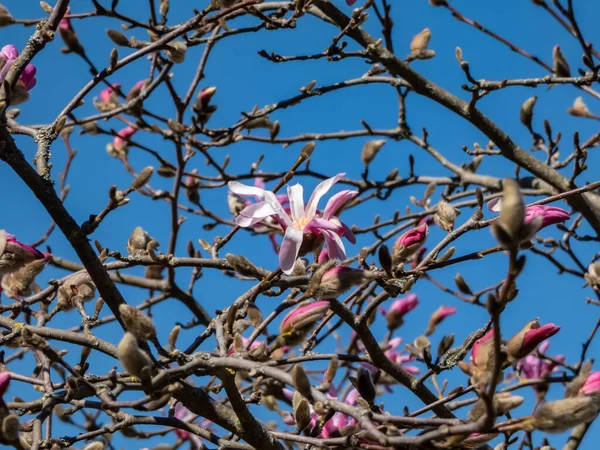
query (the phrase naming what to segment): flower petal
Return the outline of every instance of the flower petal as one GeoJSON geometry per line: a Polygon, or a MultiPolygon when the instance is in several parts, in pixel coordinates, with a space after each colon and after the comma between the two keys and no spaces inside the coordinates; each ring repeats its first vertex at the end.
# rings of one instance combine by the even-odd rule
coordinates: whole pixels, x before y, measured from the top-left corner
{"type": "Polygon", "coordinates": [[[358,191],[349,190],[345,190],[338,193],[331,197],[327,203],[322,216],[324,219],[328,219],[332,217],[343,205],[358,195],[358,191]]]}
{"type": "Polygon", "coordinates": [[[304,232],[313,232],[316,234],[323,230],[329,230],[337,233],[342,230],[340,225],[332,221],[316,218],[314,218],[308,222],[304,228],[304,232]]]}
{"type": "Polygon", "coordinates": [[[303,233],[299,230],[289,227],[286,230],[284,238],[279,251],[279,263],[280,267],[285,274],[289,275],[292,271],[299,252],[303,237],[303,233]]]}
{"type": "Polygon", "coordinates": [[[313,192],[306,207],[306,217],[312,217],[315,215],[320,198],[325,194],[326,194],[331,187],[342,178],[345,176],[345,173],[339,173],[339,174],[320,183],[317,186],[313,192]]]}
{"type": "Polygon", "coordinates": [[[288,195],[292,220],[296,220],[304,217],[304,210],[303,187],[298,183],[294,185],[287,188],[288,195]]]}
{"type": "Polygon", "coordinates": [[[274,215],[277,213],[274,209],[269,202],[263,201],[248,206],[242,210],[235,220],[236,224],[241,227],[250,227],[259,222],[270,216],[274,215]]]}
{"type": "Polygon", "coordinates": [[[491,200],[487,203],[487,206],[490,211],[496,212],[500,212],[502,205],[502,197],[498,197],[491,200]]]}
{"type": "Polygon", "coordinates": [[[343,230],[343,234],[347,239],[350,243],[355,244],[356,242],[356,238],[352,230],[346,225],[342,222],[340,220],[340,225],[342,226],[343,230]]]}
{"type": "Polygon", "coordinates": [[[323,230],[322,234],[325,240],[329,256],[332,259],[338,259],[342,260],[346,258],[345,248],[339,236],[335,233],[327,230],[323,230]]]}
{"type": "Polygon", "coordinates": [[[281,219],[286,226],[290,226],[292,223],[292,221],[282,206],[277,197],[272,191],[265,190],[263,195],[266,202],[269,202],[275,211],[275,215],[281,219]]]}
{"type": "Polygon", "coordinates": [[[257,197],[260,200],[264,200],[266,190],[253,186],[248,186],[243,184],[236,181],[229,181],[228,186],[229,190],[238,195],[253,196],[257,197]]]}

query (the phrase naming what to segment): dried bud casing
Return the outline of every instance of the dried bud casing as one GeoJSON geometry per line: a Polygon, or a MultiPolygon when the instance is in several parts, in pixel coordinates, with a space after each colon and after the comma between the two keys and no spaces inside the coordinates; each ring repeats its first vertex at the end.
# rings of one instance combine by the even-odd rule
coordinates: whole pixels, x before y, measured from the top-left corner
{"type": "Polygon", "coordinates": [[[119,307],[119,312],[127,330],[133,334],[138,340],[156,340],[156,329],[152,320],[146,315],[135,307],[125,304],[121,304],[119,307]]]}
{"type": "Polygon", "coordinates": [[[412,38],[410,46],[411,55],[412,59],[429,59],[435,56],[435,52],[428,49],[429,42],[431,38],[431,32],[429,28],[426,28],[412,38]]]}
{"type": "Polygon", "coordinates": [[[173,352],[176,348],[177,339],[178,339],[181,328],[181,326],[180,325],[176,325],[171,331],[169,334],[168,338],[168,342],[170,347],[173,352]]]}
{"type": "Polygon", "coordinates": [[[2,423],[2,434],[1,439],[7,443],[13,443],[17,441],[19,437],[19,432],[20,424],[18,416],[15,414],[10,414],[3,418],[2,423]]]}
{"type": "Polygon", "coordinates": [[[356,378],[350,377],[349,378],[351,382],[356,389],[364,400],[368,402],[369,405],[372,405],[376,397],[376,389],[370,374],[369,371],[361,367],[358,371],[356,378]]]}
{"type": "Polygon", "coordinates": [[[130,375],[140,379],[142,382],[147,381],[151,378],[153,371],[153,362],[146,352],[141,349],[135,336],[127,331],[117,347],[117,356],[122,365],[130,375]]]}

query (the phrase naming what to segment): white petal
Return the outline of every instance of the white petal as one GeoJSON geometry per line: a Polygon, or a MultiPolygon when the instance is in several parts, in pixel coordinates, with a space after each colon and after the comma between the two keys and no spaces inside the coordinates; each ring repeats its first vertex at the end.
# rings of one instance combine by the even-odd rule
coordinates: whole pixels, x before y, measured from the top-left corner
{"type": "Polygon", "coordinates": [[[325,180],[318,185],[313,192],[310,198],[306,208],[306,217],[312,218],[315,214],[318,206],[318,203],[322,196],[327,193],[330,188],[338,181],[345,176],[345,173],[341,173],[333,177],[325,180]]]}
{"type": "Polygon", "coordinates": [[[291,216],[292,220],[296,220],[304,217],[304,208],[303,191],[303,187],[298,183],[292,186],[288,186],[287,190],[288,192],[288,197],[290,204],[291,216]]]}
{"type": "Polygon", "coordinates": [[[249,205],[241,211],[239,215],[235,219],[236,224],[241,227],[246,228],[250,227],[262,221],[266,218],[276,214],[276,212],[269,202],[264,201],[249,205]]]}
{"type": "Polygon", "coordinates": [[[236,181],[230,181],[228,184],[228,188],[234,193],[239,195],[252,196],[256,196],[260,200],[264,200],[266,190],[253,186],[248,186],[243,184],[236,181]]]}
{"type": "Polygon", "coordinates": [[[292,221],[289,216],[281,205],[277,197],[273,192],[264,190],[264,200],[270,204],[273,208],[275,212],[275,215],[279,216],[284,223],[288,226],[292,225],[292,221]]]}
{"type": "Polygon", "coordinates": [[[303,240],[303,233],[299,230],[289,227],[286,230],[284,238],[279,251],[279,263],[280,267],[285,274],[288,275],[292,272],[296,260],[303,240]]]}

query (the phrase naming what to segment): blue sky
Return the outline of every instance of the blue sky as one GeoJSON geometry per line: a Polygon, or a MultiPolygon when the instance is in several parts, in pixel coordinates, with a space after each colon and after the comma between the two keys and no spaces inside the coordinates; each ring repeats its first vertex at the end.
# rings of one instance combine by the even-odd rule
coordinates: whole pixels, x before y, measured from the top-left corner
{"type": "MultiPolygon", "coordinates": [[[[228,126],[240,119],[240,112],[289,98],[310,81],[325,85],[362,76],[370,68],[362,60],[350,59],[334,63],[323,60],[274,64],[256,55],[260,49],[284,55],[314,54],[327,47],[338,30],[305,16],[295,29],[236,36],[216,44],[200,87],[215,86],[219,89],[213,101],[219,107],[208,126],[228,126]]],[[[394,43],[398,56],[407,56],[411,38],[427,26],[433,31],[430,46],[437,54],[433,60],[413,62],[416,70],[463,99],[470,98],[460,87],[467,82],[455,59],[455,48],[460,45],[475,77],[491,80],[545,76],[545,70],[450,16],[444,8],[432,8],[427,1],[393,3],[394,43]]],[[[566,353],[571,364],[579,357],[580,346],[598,317],[597,307],[584,304],[591,291],[582,289],[582,280],[566,275],[557,278],[555,269],[538,256],[531,255],[519,283],[520,294],[503,315],[502,329],[508,337],[533,318],[563,326],[559,334],[552,338],[552,353],[566,353]]],[[[303,133],[362,129],[361,118],[375,128],[394,128],[397,118],[397,94],[387,85],[353,87],[304,101],[301,105],[276,112],[270,117],[281,121],[281,136],[293,136],[303,133]]],[[[457,9],[550,64],[553,45],[560,44],[574,71],[581,64],[579,44],[532,2],[508,0],[501,2],[454,2],[457,9]]],[[[489,95],[477,105],[520,145],[529,149],[530,135],[519,121],[519,107],[530,95],[539,95],[533,126],[541,131],[544,117],[563,135],[563,157],[571,151],[573,131],[579,130],[583,140],[599,130],[593,121],[569,117],[565,111],[582,91],[562,85],[553,89],[511,88],[489,95]]],[[[110,184],[125,188],[132,182],[120,163],[105,152],[108,136],[80,136],[74,133],[71,142],[78,151],[67,183],[72,187],[65,205],[80,224],[105,206],[110,184]]],[[[18,120],[25,124],[50,123],[90,77],[86,64],[74,55],[61,55],[62,42],[57,38],[36,59],[38,83],[18,120]]],[[[469,123],[424,98],[411,94],[407,98],[408,122],[415,133],[427,126],[430,143],[456,164],[471,160],[461,149],[462,145],[487,144],[488,139],[469,123]]],[[[166,251],[170,229],[168,205],[134,194],[129,205],[111,214],[93,236],[107,248],[124,251],[129,234],[139,224],[163,244],[159,249],[166,251]]],[[[431,339],[435,346],[445,333],[454,332],[458,342],[487,321],[484,310],[464,304],[422,279],[413,289],[422,301],[399,333],[408,343],[424,331],[428,316],[441,304],[456,306],[459,312],[441,326],[431,339]]],[[[0,176],[5,210],[0,226],[26,242],[37,240],[47,228],[50,218],[30,192],[6,165],[0,165],[0,176]]],[[[297,156],[302,144],[283,146],[244,141],[211,153],[218,162],[231,155],[230,173],[242,173],[263,153],[262,171],[286,171],[297,156]]],[[[394,168],[407,177],[409,155],[415,156],[417,175],[450,175],[447,171],[412,143],[389,141],[370,168],[370,179],[382,179],[394,168]]],[[[365,139],[318,142],[310,167],[331,176],[343,171],[358,179],[363,168],[359,155],[365,139]]],[[[507,256],[498,254],[432,273],[437,279],[451,286],[457,270],[478,290],[504,278],[507,256]]],[[[193,292],[209,313],[228,305],[250,286],[207,269],[193,292]]],[[[99,67],[106,65],[112,44],[104,32],[105,28],[119,29],[119,22],[103,18],[72,22],[91,59],[99,67]]],[[[349,225],[367,226],[378,213],[384,221],[409,204],[409,195],[422,196],[424,186],[397,191],[385,202],[374,200],[342,216],[349,225]]],[[[275,269],[277,260],[266,237],[239,232],[223,252],[240,253],[267,269],[275,269]]],[[[187,241],[208,240],[228,232],[223,225],[205,232],[203,219],[192,215],[183,225],[177,253],[183,256],[187,241]]],[[[175,322],[186,322],[191,318],[184,308],[172,301],[153,310],[162,342],[175,322]]],[[[588,40],[599,42],[600,30],[595,24],[600,5],[592,0],[575,1],[581,29],[588,40]]],[[[180,95],[184,95],[204,48],[190,48],[184,63],[175,67],[173,81],[180,95]]],[[[455,242],[458,256],[494,245],[488,229],[473,232],[455,242]]],[[[110,81],[122,84],[125,90],[147,75],[150,63],[143,58],[112,76],[110,81]]],[[[169,118],[175,115],[166,88],[159,88],[144,106],[169,118]]],[[[414,410],[420,403],[398,387],[394,394],[380,398],[393,413],[401,413],[404,404],[414,410]]],[[[37,2],[9,0],[2,2],[18,18],[43,17],[37,2]]],[[[0,29],[0,44],[14,43],[21,50],[33,29],[16,26],[0,29]]],[[[479,173],[508,177],[514,173],[513,166],[499,157],[485,159],[479,173]]],[[[217,214],[228,217],[225,188],[202,192],[203,199],[217,214]]],[[[172,2],[171,24],[190,18],[193,8],[203,8],[205,2],[172,2]]],[[[173,147],[153,136],[138,133],[134,139],[160,152],[166,158],[174,162],[173,147]]],[[[75,254],[57,230],[48,242],[55,254],[74,260],[75,254]]],[[[119,11],[143,21],[147,17],[146,2],[120,2],[119,11]]],[[[65,162],[65,148],[59,140],[52,147],[53,176],[56,180],[65,162]]],[[[137,170],[157,163],[138,149],[132,149],[129,162],[137,170]]],[[[77,313],[60,314],[50,325],[57,327],[73,327],[79,320],[77,313]]],[[[129,304],[142,303],[148,293],[124,287],[120,288],[129,304]]],[[[101,90],[97,87],[77,112],[78,118],[95,113],[92,100],[101,90]]],[[[98,335],[116,344],[121,336],[117,326],[99,328],[98,335]]],[[[585,245],[575,250],[586,264],[597,250],[597,246],[585,245]]],[[[32,160],[36,145],[29,139],[17,139],[28,160],[32,160]]],[[[372,236],[362,235],[355,246],[347,245],[350,255],[372,242],[372,236]]],[[[199,155],[189,164],[205,174],[215,175],[199,155]]],[[[9,394],[30,398],[35,394],[14,382],[9,394]]],[[[580,449],[591,449],[600,432],[596,424],[580,449]]],[[[451,387],[467,382],[465,375],[454,371],[447,375],[451,387]]],[[[172,180],[155,176],[151,183],[155,189],[170,189],[172,180]]],[[[432,248],[446,233],[432,227],[427,247],[432,248]]],[[[90,2],[72,2],[73,13],[91,11],[90,2]]],[[[47,269],[39,281],[64,276],[63,270],[47,269]]],[[[268,312],[280,299],[262,298],[258,305],[268,312]]],[[[385,335],[384,321],[380,317],[372,327],[378,338],[385,335]]],[[[378,36],[380,28],[373,13],[366,30],[378,36]]],[[[117,436],[114,445],[133,449],[138,444],[117,436]]],[[[191,271],[182,268],[176,279],[186,287],[191,271]]],[[[97,357],[91,369],[111,366],[114,362],[97,357]]],[[[182,334],[181,345],[194,339],[200,328],[182,334]]],[[[600,161],[594,149],[589,153],[588,166],[594,168],[600,161]]],[[[307,198],[316,181],[298,178],[305,187],[307,198]]],[[[560,231],[546,228],[540,235],[560,238],[560,231]]],[[[600,110],[593,98],[583,96],[593,113],[600,110]]],[[[100,125],[118,130],[123,124],[114,120],[100,125]]],[[[577,181],[595,181],[593,168],[577,181]]],[[[232,27],[255,23],[253,19],[233,22],[232,27]]],[[[552,444],[558,448],[565,437],[552,437],[552,444]]],[[[29,371],[31,362],[10,366],[29,371]]],[[[136,30],[127,33],[144,40],[144,33],[136,30]]],[[[552,387],[550,397],[562,395],[560,388],[552,387]]],[[[596,355],[600,346],[594,343],[588,355],[596,355]]],[[[525,415],[532,405],[529,400],[520,412],[525,415]]],[[[465,210],[458,221],[467,220],[470,210],[465,210]]],[[[350,11],[343,1],[335,0],[343,10],[350,11]]],[[[68,356],[76,363],[77,350],[68,356]]],[[[343,329],[340,336],[346,338],[350,331],[343,329]]],[[[534,392],[524,391],[530,401],[534,392]]],[[[349,51],[358,48],[350,41],[349,51]]],[[[129,50],[120,48],[121,57],[129,50]]],[[[143,274],[141,268],[130,273],[143,274]]],[[[321,351],[333,350],[332,344],[321,351]]]]}

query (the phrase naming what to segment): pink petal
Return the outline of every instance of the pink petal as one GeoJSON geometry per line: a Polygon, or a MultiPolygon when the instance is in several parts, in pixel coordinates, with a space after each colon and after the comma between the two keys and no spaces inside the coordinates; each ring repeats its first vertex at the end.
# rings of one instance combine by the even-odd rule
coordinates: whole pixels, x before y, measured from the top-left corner
{"type": "Polygon", "coordinates": [[[345,190],[338,193],[331,197],[327,203],[322,216],[325,219],[329,219],[346,203],[358,195],[358,191],[349,190],[345,190]]]}
{"type": "Polygon", "coordinates": [[[322,234],[325,240],[329,256],[332,259],[338,259],[342,260],[346,258],[345,248],[341,240],[337,234],[327,230],[323,230],[322,234]]]}
{"type": "Polygon", "coordinates": [[[310,198],[306,207],[306,217],[313,217],[316,213],[318,203],[322,196],[327,193],[332,186],[341,179],[345,176],[345,173],[341,173],[333,177],[325,180],[317,185],[310,198]]]}
{"type": "Polygon", "coordinates": [[[287,275],[291,274],[301,246],[303,238],[303,233],[300,231],[289,226],[286,230],[284,238],[279,250],[279,265],[283,272],[287,275]]]}

